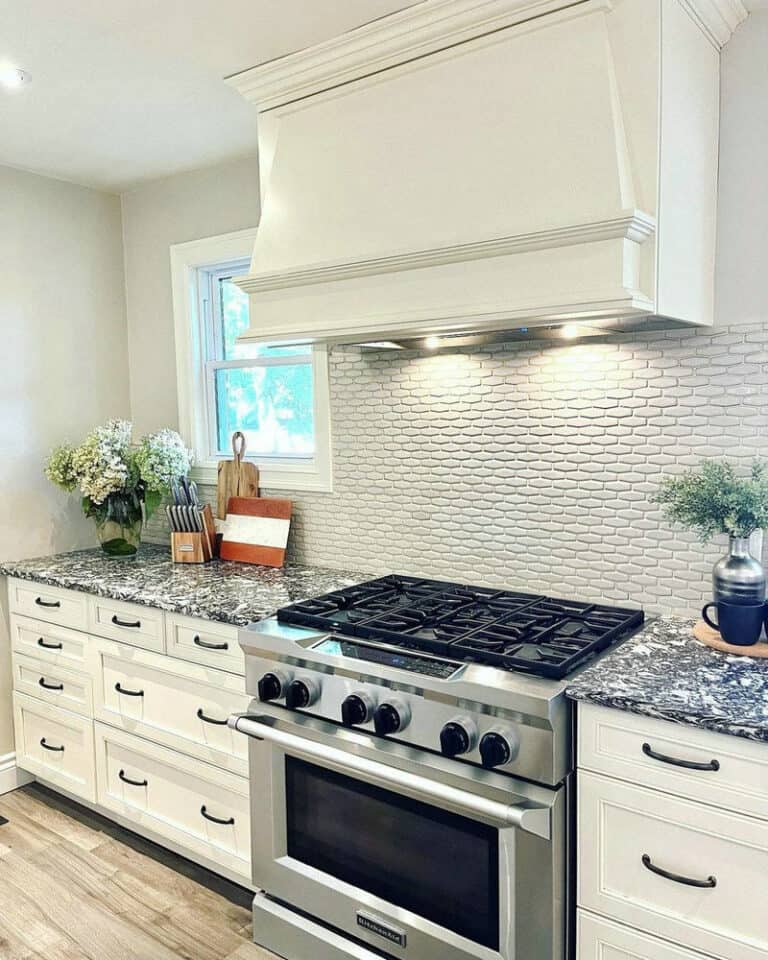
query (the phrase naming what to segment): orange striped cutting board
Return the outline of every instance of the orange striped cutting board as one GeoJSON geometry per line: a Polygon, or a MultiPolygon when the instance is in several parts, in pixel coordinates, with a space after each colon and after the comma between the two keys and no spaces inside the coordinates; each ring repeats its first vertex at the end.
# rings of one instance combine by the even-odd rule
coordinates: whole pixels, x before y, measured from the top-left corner
{"type": "Polygon", "coordinates": [[[278,567],[283,567],[292,511],[292,501],[280,498],[270,498],[230,497],[228,503],[226,520],[219,525],[223,536],[220,552],[221,559],[278,567]]]}

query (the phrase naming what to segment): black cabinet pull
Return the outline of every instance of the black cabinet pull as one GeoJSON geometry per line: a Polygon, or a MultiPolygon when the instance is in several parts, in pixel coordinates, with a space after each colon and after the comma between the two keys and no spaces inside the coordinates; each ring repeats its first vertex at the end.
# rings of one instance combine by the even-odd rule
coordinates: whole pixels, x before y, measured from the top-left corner
{"type": "Polygon", "coordinates": [[[229,645],[227,642],[219,643],[211,643],[202,640],[198,634],[193,639],[193,643],[205,649],[218,650],[229,650],[229,645]]]}
{"type": "Polygon", "coordinates": [[[206,715],[201,707],[197,711],[197,717],[201,720],[212,725],[220,725],[222,726],[227,725],[227,719],[221,720],[212,718],[206,715]]]}
{"type": "Polygon", "coordinates": [[[234,816],[227,819],[220,819],[208,813],[205,805],[203,805],[200,810],[201,815],[206,819],[220,825],[234,825],[235,821],[234,816]]]}
{"type": "Polygon", "coordinates": [[[663,869],[653,864],[649,855],[643,854],[641,859],[644,867],[653,873],[666,879],[682,884],[699,888],[715,888],[718,882],[714,876],[710,876],[705,880],[699,880],[683,876],[663,869]]]}
{"type": "Polygon", "coordinates": [[[45,601],[40,597],[35,598],[35,603],[39,606],[46,608],[61,608],[61,601],[45,601]]]}
{"type": "Polygon", "coordinates": [[[135,697],[144,697],[144,690],[134,691],[128,690],[122,687],[120,683],[116,682],[114,688],[119,694],[135,697]]]}
{"type": "Polygon", "coordinates": [[[118,774],[119,779],[125,783],[131,785],[131,786],[144,787],[148,786],[148,782],[146,779],[141,781],[134,780],[126,776],[124,771],[125,770],[121,769],[118,774]]]}
{"type": "Polygon", "coordinates": [[[38,682],[41,687],[48,690],[61,691],[65,688],[63,684],[52,684],[46,683],[45,678],[41,677],[38,682]]]}
{"type": "Polygon", "coordinates": [[[141,628],[141,621],[137,621],[131,622],[120,620],[117,615],[113,615],[111,619],[113,624],[120,627],[129,628],[141,628]]]}
{"type": "Polygon", "coordinates": [[[47,649],[57,650],[61,650],[63,646],[61,643],[49,643],[45,642],[44,637],[39,637],[36,643],[41,647],[47,649]]]}
{"type": "Polygon", "coordinates": [[[64,752],[66,747],[62,746],[53,746],[48,744],[44,736],[40,741],[40,745],[45,749],[54,752],[64,752]]]}
{"type": "Polygon", "coordinates": [[[701,771],[716,772],[720,770],[720,763],[715,759],[708,762],[699,762],[683,760],[668,756],[654,751],[648,743],[642,743],[642,750],[645,755],[657,761],[693,770],[701,771]]]}

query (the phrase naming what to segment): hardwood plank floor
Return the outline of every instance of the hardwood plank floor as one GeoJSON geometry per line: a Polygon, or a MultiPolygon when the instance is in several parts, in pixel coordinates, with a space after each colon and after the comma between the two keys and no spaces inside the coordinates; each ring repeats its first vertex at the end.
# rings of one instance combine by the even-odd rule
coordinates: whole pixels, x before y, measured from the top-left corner
{"type": "Polygon", "coordinates": [[[0,824],[0,960],[253,960],[280,960],[251,942],[250,892],[224,880],[36,784],[0,797],[0,816],[9,820],[0,824]]]}

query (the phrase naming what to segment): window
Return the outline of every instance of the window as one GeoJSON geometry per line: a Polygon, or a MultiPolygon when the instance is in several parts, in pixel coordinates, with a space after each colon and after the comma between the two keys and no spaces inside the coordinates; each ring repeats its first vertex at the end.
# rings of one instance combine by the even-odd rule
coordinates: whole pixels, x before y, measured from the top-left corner
{"type": "Polygon", "coordinates": [[[328,387],[326,350],[323,346],[238,343],[238,337],[250,327],[248,296],[232,280],[249,270],[248,252],[253,243],[253,231],[173,246],[171,252],[177,344],[180,420],[183,433],[195,449],[198,463],[193,473],[203,482],[215,482],[217,460],[232,457],[231,436],[238,429],[245,435],[247,457],[259,465],[263,486],[313,490],[330,490],[328,387]]]}

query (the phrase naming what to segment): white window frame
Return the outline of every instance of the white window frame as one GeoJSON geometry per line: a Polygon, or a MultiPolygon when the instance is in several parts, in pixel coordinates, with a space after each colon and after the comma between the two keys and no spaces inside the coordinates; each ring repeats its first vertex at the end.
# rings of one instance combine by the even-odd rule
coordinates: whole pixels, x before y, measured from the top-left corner
{"type": "MultiPolygon", "coordinates": [[[[177,388],[180,433],[198,454],[192,476],[198,483],[216,484],[218,458],[210,455],[214,425],[209,422],[210,400],[206,363],[207,317],[203,315],[199,293],[200,269],[215,269],[250,258],[256,238],[255,228],[173,245],[170,249],[177,369],[177,388]]],[[[268,488],[321,492],[331,492],[332,483],[330,405],[327,348],[321,344],[313,344],[312,355],[314,399],[315,453],[311,458],[283,458],[246,455],[259,467],[261,486],[268,488]]],[[[249,366],[248,361],[238,362],[235,366],[249,366]]]]}

